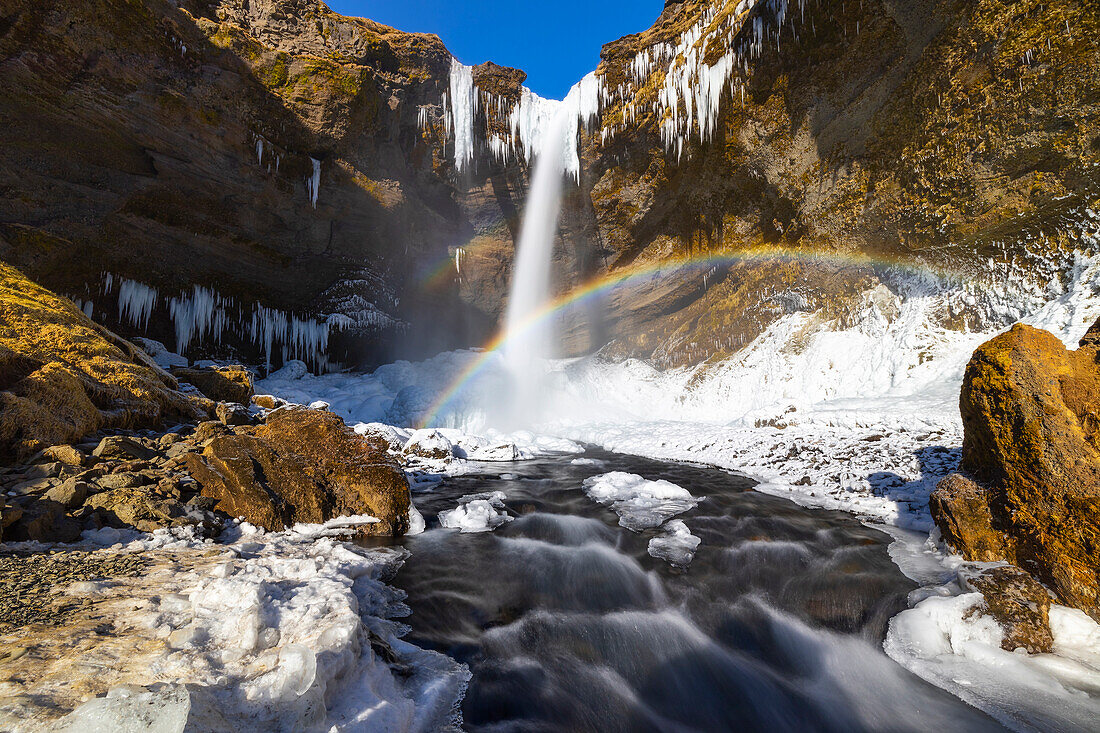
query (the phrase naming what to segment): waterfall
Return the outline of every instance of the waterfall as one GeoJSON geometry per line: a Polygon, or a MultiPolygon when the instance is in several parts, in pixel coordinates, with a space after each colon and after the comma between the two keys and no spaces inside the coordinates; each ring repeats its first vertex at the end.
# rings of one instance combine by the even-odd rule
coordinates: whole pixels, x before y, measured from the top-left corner
{"type": "Polygon", "coordinates": [[[576,135],[576,112],[568,105],[562,103],[555,112],[547,135],[541,143],[527,202],[517,250],[505,322],[505,342],[504,359],[514,385],[509,403],[503,413],[511,422],[524,421],[537,409],[544,379],[544,360],[552,356],[552,327],[540,316],[549,296],[551,259],[561,205],[565,169],[563,159],[567,144],[576,143],[567,139],[571,130],[576,135]]]}

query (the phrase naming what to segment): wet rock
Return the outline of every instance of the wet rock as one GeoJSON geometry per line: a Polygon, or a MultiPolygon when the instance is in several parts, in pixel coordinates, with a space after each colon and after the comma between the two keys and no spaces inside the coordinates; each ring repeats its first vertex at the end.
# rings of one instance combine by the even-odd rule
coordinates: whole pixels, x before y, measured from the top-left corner
{"type": "Polygon", "coordinates": [[[974,480],[948,479],[935,491],[930,506],[935,520],[948,544],[969,559],[1006,560],[1033,574],[1065,604],[1079,608],[1100,619],[1100,417],[1100,349],[1090,341],[1076,351],[1070,351],[1051,333],[1020,324],[978,348],[966,368],[960,402],[965,434],[960,469],[974,480]]]}
{"type": "Polygon", "coordinates": [[[1005,632],[1001,647],[1010,652],[1020,647],[1031,653],[1048,653],[1052,651],[1053,639],[1049,623],[1050,596],[1047,590],[1026,572],[1015,566],[1008,565],[982,570],[977,574],[964,577],[963,581],[971,589],[982,593],[985,599],[984,606],[978,612],[993,617],[1005,632]]]}
{"type": "Polygon", "coordinates": [[[92,453],[95,457],[112,460],[148,460],[156,453],[132,438],[121,436],[108,436],[101,441],[92,453]]]}
{"type": "Polygon", "coordinates": [[[202,495],[217,500],[217,509],[274,531],[299,522],[319,523],[338,516],[368,514],[382,520],[363,529],[368,534],[403,534],[408,528],[409,492],[404,473],[387,451],[386,443],[359,436],[332,413],[297,407],[276,409],[255,432],[214,437],[201,455],[187,455],[188,472],[202,485],[202,495]]]}
{"type": "Polygon", "coordinates": [[[193,385],[208,398],[216,402],[223,402],[247,404],[253,394],[253,379],[251,373],[243,366],[235,365],[233,366],[219,366],[211,368],[174,368],[170,372],[179,380],[193,385]]]}
{"type": "Polygon", "coordinates": [[[247,425],[252,423],[252,417],[249,411],[243,404],[227,403],[219,403],[216,408],[216,415],[219,421],[228,426],[240,426],[247,425]]]}

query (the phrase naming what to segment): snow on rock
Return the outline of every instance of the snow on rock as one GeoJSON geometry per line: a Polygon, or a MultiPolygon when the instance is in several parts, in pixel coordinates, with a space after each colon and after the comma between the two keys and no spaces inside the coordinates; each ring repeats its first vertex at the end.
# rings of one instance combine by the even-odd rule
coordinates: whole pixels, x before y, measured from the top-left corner
{"type": "Polygon", "coordinates": [[[506,511],[504,503],[505,493],[497,491],[493,492],[464,496],[459,501],[459,507],[439,514],[440,523],[444,528],[457,529],[463,532],[482,532],[491,531],[513,519],[506,511]]]}
{"type": "Polygon", "coordinates": [[[176,367],[185,367],[189,366],[189,360],[179,354],[169,351],[165,345],[158,341],[151,339],[139,337],[131,339],[145,351],[150,356],[157,365],[165,369],[176,367]]]}
{"type": "Polygon", "coordinates": [[[454,447],[451,442],[441,431],[430,429],[413,431],[402,449],[403,454],[409,457],[430,460],[448,461],[454,457],[454,447]]]}
{"type": "Polygon", "coordinates": [[[914,594],[941,593],[946,595],[932,595],[891,619],[883,649],[892,659],[924,679],[955,694],[1013,730],[1091,730],[1100,718],[1100,683],[1097,676],[1100,662],[1100,626],[1081,611],[1054,605],[1049,610],[1056,654],[1028,654],[1000,649],[1003,632],[993,618],[973,612],[984,601],[979,593],[961,593],[956,583],[948,587],[921,589],[914,594]],[[1026,708],[1018,704],[1021,699],[1030,700],[1026,708]]]}
{"type": "Polygon", "coordinates": [[[692,535],[689,529],[683,521],[676,519],[668,521],[663,527],[664,534],[650,540],[648,544],[648,555],[661,559],[673,565],[682,567],[690,564],[701,541],[699,537],[692,535]]]}
{"type": "MultiPolygon", "coordinates": [[[[305,731],[436,730],[451,725],[470,674],[467,668],[443,655],[422,650],[401,640],[407,628],[391,619],[408,613],[402,593],[382,582],[404,561],[405,550],[356,548],[334,536],[371,517],[353,517],[313,526],[299,526],[285,532],[267,533],[243,523],[226,529],[227,545],[199,541],[185,532],[117,533],[112,538],[88,537],[90,548],[108,538],[121,541],[111,552],[140,552],[150,560],[147,573],[104,590],[97,588],[95,613],[106,615],[88,623],[109,622],[115,630],[105,637],[86,630],[79,664],[72,664],[62,644],[55,659],[42,646],[43,685],[28,692],[51,710],[77,708],[52,726],[61,730],[301,730],[305,731]],[[100,695],[78,705],[81,688],[100,695]]],[[[45,724],[50,712],[31,717],[45,724]]],[[[78,629],[66,632],[66,638],[78,639],[78,629]]]]}
{"type": "Polygon", "coordinates": [[[635,532],[658,527],[671,517],[694,508],[700,499],[694,497],[686,490],[670,482],[663,480],[652,481],[635,474],[623,472],[611,472],[585,479],[582,486],[588,496],[599,503],[610,506],[620,517],[619,524],[635,532]]]}

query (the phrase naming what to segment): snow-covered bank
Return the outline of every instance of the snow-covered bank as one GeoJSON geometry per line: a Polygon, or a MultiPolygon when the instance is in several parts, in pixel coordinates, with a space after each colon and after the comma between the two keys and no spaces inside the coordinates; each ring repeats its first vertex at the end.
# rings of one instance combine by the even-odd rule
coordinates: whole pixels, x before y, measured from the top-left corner
{"type": "Polygon", "coordinates": [[[11,695],[0,706],[0,727],[9,730],[121,730],[137,720],[156,720],[157,730],[231,731],[245,729],[323,731],[356,730],[437,730],[452,724],[469,676],[468,669],[443,655],[420,649],[401,640],[408,629],[393,619],[407,613],[402,593],[383,582],[405,558],[404,550],[358,548],[339,539],[347,520],[301,527],[269,534],[244,523],[226,530],[228,543],[203,542],[184,532],[161,530],[149,536],[108,530],[88,535],[88,549],[115,543],[99,552],[136,552],[148,559],[148,570],[141,577],[98,583],[76,583],[65,592],[89,605],[65,627],[48,630],[32,640],[22,635],[18,643],[35,648],[31,685],[5,684],[11,695]],[[61,720],[44,719],[75,708],[61,720]]]}

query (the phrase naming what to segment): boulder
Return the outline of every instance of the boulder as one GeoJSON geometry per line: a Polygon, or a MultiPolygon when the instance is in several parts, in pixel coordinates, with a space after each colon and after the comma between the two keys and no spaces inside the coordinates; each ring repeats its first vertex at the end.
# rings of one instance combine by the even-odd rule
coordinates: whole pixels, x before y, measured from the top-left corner
{"type": "Polygon", "coordinates": [[[320,523],[339,516],[368,514],[382,521],[362,526],[361,532],[372,534],[399,535],[408,530],[409,500],[408,480],[382,441],[358,435],[333,413],[298,407],[283,407],[269,414],[265,424],[249,432],[214,437],[201,454],[187,454],[187,469],[202,487],[202,495],[217,500],[217,509],[270,530],[280,530],[299,522],[320,523]]]}
{"type": "Polygon", "coordinates": [[[1087,338],[1079,349],[1071,352],[1051,333],[1019,324],[978,348],[966,368],[960,400],[964,437],[961,470],[970,476],[968,480],[952,477],[940,483],[930,502],[931,512],[947,543],[970,560],[1006,560],[1028,571],[1054,592],[1061,603],[1080,608],[1100,620],[1100,363],[1100,345],[1087,338]]]}
{"type": "Polygon", "coordinates": [[[46,498],[63,506],[68,512],[80,507],[84,502],[90,490],[89,483],[73,478],[51,489],[45,494],[46,498]]]}
{"type": "Polygon", "coordinates": [[[93,456],[104,459],[125,461],[134,460],[147,460],[154,455],[154,451],[146,447],[132,438],[125,436],[108,436],[102,440],[93,452],[93,456]]]}
{"type": "Polygon", "coordinates": [[[0,262],[0,411],[5,417],[0,423],[0,461],[26,458],[50,446],[72,443],[97,430],[153,426],[167,419],[197,419],[197,406],[177,390],[177,381],[154,364],[142,350],[88,319],[72,302],[36,285],[15,269],[0,262]]]}
{"type": "Polygon", "coordinates": [[[252,375],[244,366],[233,365],[208,368],[173,368],[171,372],[178,380],[191,384],[211,400],[222,402],[248,404],[254,392],[252,375]]]}
{"type": "Polygon", "coordinates": [[[87,458],[82,452],[73,446],[69,445],[56,445],[45,449],[42,453],[42,457],[48,460],[57,462],[73,466],[83,466],[87,458]]]}
{"type": "Polygon", "coordinates": [[[436,430],[422,429],[414,432],[402,448],[403,455],[431,460],[451,460],[454,456],[454,447],[448,438],[436,430]]]}
{"type": "Polygon", "coordinates": [[[1049,623],[1049,612],[1051,601],[1048,591],[1026,572],[1016,566],[1004,565],[996,567],[983,569],[976,574],[967,576],[962,579],[965,585],[971,589],[982,593],[985,601],[978,613],[993,617],[1004,631],[1001,647],[1010,652],[1022,648],[1031,653],[1050,653],[1053,647],[1053,639],[1049,623]]]}
{"type": "Polygon", "coordinates": [[[228,403],[223,402],[217,405],[215,413],[219,421],[228,426],[240,426],[247,425],[252,423],[252,416],[246,407],[242,404],[228,403]]]}
{"type": "Polygon", "coordinates": [[[172,499],[157,496],[145,489],[130,487],[111,489],[95,495],[86,501],[84,506],[95,511],[107,525],[117,528],[131,528],[148,532],[164,527],[184,526],[199,524],[199,520],[189,515],[183,505],[172,499]]]}
{"type": "Polygon", "coordinates": [[[971,480],[958,474],[952,474],[940,481],[930,497],[930,511],[937,521],[943,539],[950,547],[964,551],[968,560],[988,562],[1003,560],[1007,555],[1004,535],[994,527],[989,504],[989,491],[971,480]]]}

